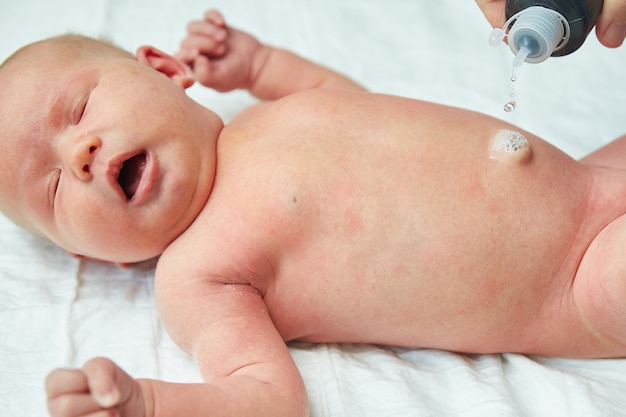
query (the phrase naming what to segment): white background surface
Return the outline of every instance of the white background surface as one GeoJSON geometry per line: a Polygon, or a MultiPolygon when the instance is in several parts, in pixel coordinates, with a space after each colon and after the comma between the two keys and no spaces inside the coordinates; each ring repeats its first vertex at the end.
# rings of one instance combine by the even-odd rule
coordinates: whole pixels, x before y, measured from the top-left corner
{"type": "MultiPolygon", "coordinates": [[[[342,71],[374,91],[425,99],[472,109],[503,118],[550,141],[577,158],[626,132],[626,89],[624,83],[626,47],[611,51],[599,45],[593,33],[578,53],[521,68],[516,86],[518,109],[507,115],[501,108],[508,99],[512,56],[506,47],[492,48],[487,41],[491,30],[472,0],[217,0],[210,2],[194,0],[0,0],[0,61],[25,43],[71,30],[89,35],[107,35],[130,51],[147,42],[173,54],[189,20],[199,18],[209,6],[221,9],[230,23],[251,32],[265,42],[281,46],[342,71]]],[[[136,377],[154,377],[174,381],[199,381],[193,361],[176,348],[160,325],[152,300],[151,264],[127,271],[69,259],[59,249],[20,230],[0,216],[0,416],[45,416],[44,377],[55,366],[79,366],[92,356],[107,356],[117,361],[136,377]]],[[[307,383],[313,416],[412,416],[618,416],[626,411],[626,360],[568,360],[510,355],[467,356],[444,352],[355,345],[294,345],[291,349],[307,383]]],[[[211,107],[228,120],[240,109],[254,101],[244,91],[223,95],[195,86],[189,93],[203,104],[211,107]]]]}

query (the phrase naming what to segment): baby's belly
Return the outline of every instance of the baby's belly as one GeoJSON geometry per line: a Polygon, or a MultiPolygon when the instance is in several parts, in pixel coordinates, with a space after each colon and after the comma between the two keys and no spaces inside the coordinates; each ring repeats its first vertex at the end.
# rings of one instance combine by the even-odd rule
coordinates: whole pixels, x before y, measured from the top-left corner
{"type": "Polygon", "coordinates": [[[412,254],[412,262],[398,262],[396,253],[385,251],[355,257],[353,253],[333,254],[322,251],[325,255],[308,273],[293,272],[288,279],[300,283],[292,287],[285,281],[285,288],[275,287],[266,302],[278,329],[286,340],[295,339],[314,342],[362,342],[440,348],[459,351],[511,351],[510,344],[517,345],[523,335],[523,330],[541,316],[546,303],[558,300],[558,295],[566,289],[556,267],[542,259],[526,259],[527,262],[539,262],[550,266],[536,272],[521,260],[495,254],[499,259],[477,262],[468,251],[459,249],[445,256],[433,252],[412,254]],[[359,262],[350,266],[353,260],[359,262]]]}
{"type": "Polygon", "coordinates": [[[439,146],[416,152],[409,158],[377,160],[375,173],[356,162],[335,179],[315,188],[325,192],[317,196],[310,188],[293,186],[300,205],[298,212],[299,233],[284,237],[288,243],[277,262],[277,274],[265,301],[284,339],[323,342],[360,342],[405,345],[480,352],[514,350],[511,346],[520,346],[547,307],[558,303],[574,274],[578,253],[571,252],[583,214],[587,187],[585,171],[569,158],[534,137],[526,141],[513,134],[492,129],[494,140],[481,142],[482,149],[451,147],[455,152],[439,146]]]}

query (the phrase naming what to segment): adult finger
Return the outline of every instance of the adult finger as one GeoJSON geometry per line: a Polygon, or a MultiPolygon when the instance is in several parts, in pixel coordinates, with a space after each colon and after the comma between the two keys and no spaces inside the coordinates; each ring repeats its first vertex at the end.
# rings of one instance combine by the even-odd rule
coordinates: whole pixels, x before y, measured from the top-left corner
{"type": "Polygon", "coordinates": [[[488,22],[494,27],[500,28],[503,27],[506,22],[505,13],[505,0],[476,0],[477,5],[479,6],[488,22]]]}
{"type": "Polygon", "coordinates": [[[604,45],[608,47],[619,47],[623,42],[626,36],[626,0],[605,0],[604,3],[602,12],[596,26],[596,35],[599,41],[604,45]]]}

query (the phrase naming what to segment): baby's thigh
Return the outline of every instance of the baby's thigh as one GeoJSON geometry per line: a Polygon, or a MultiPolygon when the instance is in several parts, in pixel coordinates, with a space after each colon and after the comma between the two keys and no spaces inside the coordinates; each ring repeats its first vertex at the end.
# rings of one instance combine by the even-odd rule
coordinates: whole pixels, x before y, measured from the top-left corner
{"type": "Polygon", "coordinates": [[[624,273],[610,273],[599,267],[596,272],[577,277],[572,288],[575,307],[580,318],[584,325],[594,336],[602,350],[607,349],[607,356],[626,356],[626,268],[624,273]]]}

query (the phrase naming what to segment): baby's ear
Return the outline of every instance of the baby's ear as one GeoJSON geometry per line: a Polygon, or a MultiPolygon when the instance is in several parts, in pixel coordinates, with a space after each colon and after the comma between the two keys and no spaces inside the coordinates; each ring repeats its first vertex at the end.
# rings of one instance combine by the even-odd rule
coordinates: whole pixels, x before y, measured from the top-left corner
{"type": "Polygon", "coordinates": [[[151,67],[167,76],[169,78],[182,88],[185,89],[194,84],[195,80],[189,67],[178,59],[163,52],[151,46],[141,46],[136,53],[136,57],[138,61],[151,67]]]}

